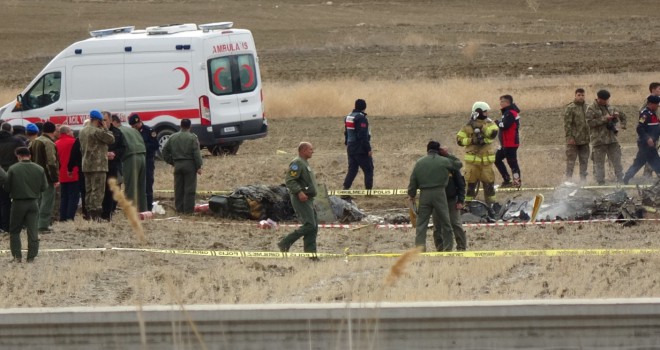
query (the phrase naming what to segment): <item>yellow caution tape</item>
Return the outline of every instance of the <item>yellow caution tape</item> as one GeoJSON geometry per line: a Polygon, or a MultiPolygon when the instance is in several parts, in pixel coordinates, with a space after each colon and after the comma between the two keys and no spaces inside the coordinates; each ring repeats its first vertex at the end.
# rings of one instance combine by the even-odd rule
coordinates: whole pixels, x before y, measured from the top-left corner
{"type": "MultiPolygon", "coordinates": [[[[407,195],[407,189],[373,189],[369,190],[328,190],[328,195],[341,196],[382,196],[403,195],[407,195]]],[[[595,185],[593,186],[582,186],[577,188],[586,189],[633,189],[638,187],[643,188],[651,187],[648,185],[595,185]]],[[[557,189],[556,187],[527,187],[515,188],[507,187],[505,188],[496,188],[497,192],[537,191],[551,191],[557,189]]],[[[232,190],[207,190],[205,191],[197,191],[197,194],[204,195],[227,195],[233,192],[232,190]]],[[[162,193],[173,194],[174,190],[154,190],[155,193],[162,193]]]]}
{"type": "MultiPolygon", "coordinates": [[[[291,258],[351,258],[376,257],[395,258],[400,256],[404,253],[375,253],[351,254],[348,248],[344,249],[344,254],[326,253],[282,252],[229,251],[215,250],[162,249],[144,248],[114,248],[87,248],[65,249],[43,249],[39,252],[102,251],[126,251],[181,255],[191,255],[221,257],[248,258],[268,258],[272,259],[291,258]]],[[[433,252],[422,253],[419,255],[429,257],[452,257],[475,258],[502,257],[577,256],[607,256],[660,254],[660,249],[557,249],[553,250],[513,250],[479,251],[433,252]]],[[[0,250],[0,254],[10,253],[10,250],[0,250]]]]}

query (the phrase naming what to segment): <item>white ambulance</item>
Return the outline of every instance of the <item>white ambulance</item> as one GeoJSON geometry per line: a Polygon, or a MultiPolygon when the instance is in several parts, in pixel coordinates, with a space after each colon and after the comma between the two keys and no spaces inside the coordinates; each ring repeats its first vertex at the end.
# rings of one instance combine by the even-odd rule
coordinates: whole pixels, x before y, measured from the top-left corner
{"type": "Polygon", "coordinates": [[[92,109],[106,110],[117,114],[125,121],[133,112],[157,132],[161,147],[179,127],[181,118],[192,120],[192,129],[199,137],[200,145],[215,154],[236,152],[243,140],[266,137],[268,126],[264,114],[262,88],[257,53],[250,30],[232,28],[233,22],[220,22],[201,25],[188,24],[148,27],[144,30],[135,30],[133,26],[91,31],[91,38],[73,44],[60,53],[49,63],[16,99],[0,109],[0,117],[19,129],[29,123],[50,121],[56,124],[70,125],[75,130],[80,128],[92,109]]]}

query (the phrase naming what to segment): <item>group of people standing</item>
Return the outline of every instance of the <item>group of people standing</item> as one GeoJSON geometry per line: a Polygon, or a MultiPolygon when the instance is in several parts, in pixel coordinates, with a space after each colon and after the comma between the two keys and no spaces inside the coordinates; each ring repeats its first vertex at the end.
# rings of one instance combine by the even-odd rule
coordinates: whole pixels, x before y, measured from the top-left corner
{"type": "MultiPolygon", "coordinates": [[[[520,145],[520,110],[509,94],[499,98],[501,117],[494,121],[489,116],[490,105],[479,100],[473,104],[470,119],[456,135],[457,144],[465,149],[463,163],[437,141],[427,143],[427,155],[416,161],[408,187],[409,200],[414,203],[419,190],[415,245],[425,252],[427,227],[432,214],[434,225],[434,243],[437,251],[452,251],[455,237],[457,250],[466,250],[467,242],[460,220],[460,211],[466,203],[474,200],[480,186],[483,186],[485,201],[489,206],[496,202],[495,174],[491,166],[495,165],[503,180],[499,187],[519,187],[523,184],[516,152],[520,145]],[[495,138],[499,139],[499,148],[494,149],[495,138]],[[504,164],[505,159],[511,171],[504,164]],[[464,176],[459,172],[464,168],[464,176]]],[[[660,135],[660,122],[657,111],[660,100],[660,83],[651,83],[649,87],[650,94],[640,109],[639,122],[636,129],[638,136],[638,152],[632,165],[624,175],[621,163],[621,149],[617,139],[619,125],[625,130],[626,115],[609,104],[610,94],[607,90],[599,90],[593,103],[586,105],[585,90],[580,88],[575,91],[575,100],[565,108],[564,119],[567,163],[566,178],[571,179],[577,159],[580,165],[579,172],[581,181],[586,181],[588,160],[592,151],[595,181],[600,185],[605,184],[605,158],[612,163],[618,181],[626,184],[645,165],[647,174],[653,171],[660,175],[660,157],[658,153],[658,139],[660,135]]],[[[299,155],[290,163],[286,179],[294,209],[303,223],[301,227],[278,242],[281,251],[288,251],[296,240],[303,236],[305,252],[316,252],[317,219],[313,206],[313,198],[316,194],[316,179],[307,161],[313,155],[313,147],[308,141],[299,145],[299,155]]],[[[342,186],[349,190],[360,168],[364,174],[365,190],[373,189],[373,165],[370,128],[366,112],[366,101],[357,99],[352,112],[344,118],[344,132],[349,168],[342,186]]]]}
{"type": "MultiPolygon", "coordinates": [[[[55,199],[58,188],[60,193],[59,221],[74,220],[81,200],[83,219],[97,221],[110,221],[117,205],[107,180],[113,178],[124,187],[124,195],[133,202],[139,212],[151,211],[153,207],[153,189],[156,153],[159,148],[156,132],[142,122],[139,114],[131,114],[128,119],[129,127],[123,125],[119,116],[106,111],[92,110],[76,138],[69,125],[56,125],[51,122],[46,122],[40,125],[30,123],[25,126],[25,133],[15,132],[11,124],[0,121],[0,230],[9,233],[13,262],[22,262],[20,233],[25,226],[28,236],[28,248],[27,261],[32,262],[37,255],[39,246],[39,233],[49,233],[53,231],[51,224],[55,206],[55,199]]],[[[195,134],[191,132],[191,120],[182,118],[179,132],[173,134],[163,149],[163,159],[174,167],[176,212],[189,213],[194,211],[197,177],[201,173],[202,163],[199,143],[195,134]]]]}
{"type": "Polygon", "coordinates": [[[639,121],[636,127],[638,152],[630,168],[624,173],[622,163],[621,148],[618,142],[618,134],[620,129],[626,130],[627,124],[627,116],[609,103],[611,95],[608,90],[598,90],[596,98],[590,105],[585,102],[585,90],[581,88],[575,90],[575,96],[574,101],[567,105],[564,115],[564,125],[566,140],[566,178],[571,180],[575,165],[579,161],[579,174],[581,182],[586,180],[589,157],[593,162],[593,174],[596,181],[599,185],[605,184],[605,164],[607,159],[612,166],[617,182],[627,184],[636,174],[640,169],[646,165],[645,176],[650,177],[653,172],[660,175],[660,158],[658,154],[658,138],[660,134],[657,111],[660,100],[660,83],[654,82],[649,85],[649,94],[639,109],[639,121]]]}

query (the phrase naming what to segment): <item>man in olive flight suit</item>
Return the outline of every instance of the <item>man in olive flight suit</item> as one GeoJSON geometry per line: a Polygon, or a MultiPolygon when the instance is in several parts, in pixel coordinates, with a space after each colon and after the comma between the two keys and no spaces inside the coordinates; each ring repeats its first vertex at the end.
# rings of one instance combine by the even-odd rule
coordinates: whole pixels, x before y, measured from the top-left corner
{"type": "Polygon", "coordinates": [[[174,166],[174,186],[175,208],[178,213],[191,213],[194,211],[196,190],[197,186],[197,175],[201,175],[202,171],[202,160],[198,138],[195,134],[190,132],[191,122],[189,119],[182,119],[180,124],[181,130],[171,136],[163,148],[162,154],[165,161],[169,164],[174,166]]]}
{"type": "MultiPolygon", "coordinates": [[[[465,231],[462,226],[461,213],[459,212],[463,209],[466,199],[466,182],[460,171],[454,170],[449,172],[449,180],[445,190],[448,204],[448,208],[450,220],[456,242],[456,247],[457,251],[465,251],[467,248],[467,239],[465,231]]],[[[433,217],[435,246],[437,250],[442,250],[443,246],[442,236],[440,231],[441,225],[438,217],[435,214],[433,217]]],[[[445,157],[449,155],[448,147],[442,146],[439,154],[445,157]]]]}
{"type": "Polygon", "coordinates": [[[286,174],[285,182],[291,199],[292,205],[302,224],[303,225],[279,241],[277,245],[281,252],[288,252],[291,246],[301,237],[303,237],[304,247],[304,252],[313,253],[317,251],[316,244],[316,240],[318,229],[318,220],[316,212],[313,205],[314,199],[317,193],[317,187],[314,173],[310,167],[308,161],[314,152],[312,144],[307,142],[300,142],[298,149],[298,157],[294,158],[290,164],[286,174]]]}
{"type": "Polygon", "coordinates": [[[39,248],[38,227],[37,219],[39,212],[37,200],[48,187],[48,182],[44,171],[42,167],[30,161],[31,153],[27,147],[20,147],[15,150],[19,162],[11,166],[7,173],[0,167],[0,183],[9,194],[12,201],[10,220],[10,247],[14,262],[22,262],[22,257],[20,233],[25,225],[27,230],[28,242],[27,262],[33,262],[38,253],[39,248]]]}
{"type": "Polygon", "coordinates": [[[431,214],[438,217],[442,237],[434,237],[435,241],[443,241],[442,251],[451,251],[453,247],[453,234],[449,215],[448,204],[445,189],[449,180],[449,172],[462,169],[462,163],[456,157],[449,155],[445,157],[440,154],[440,143],[436,141],[430,141],[427,145],[428,154],[417,161],[410,177],[408,188],[409,201],[415,201],[417,190],[420,190],[416,231],[415,245],[426,251],[426,232],[431,214]]]}
{"type": "Polygon", "coordinates": [[[123,126],[118,116],[112,114],[112,124],[121,131],[125,149],[121,159],[122,163],[124,190],[126,197],[132,201],[140,213],[148,210],[146,191],[146,148],[142,135],[135,129],[127,126],[123,126]]]}

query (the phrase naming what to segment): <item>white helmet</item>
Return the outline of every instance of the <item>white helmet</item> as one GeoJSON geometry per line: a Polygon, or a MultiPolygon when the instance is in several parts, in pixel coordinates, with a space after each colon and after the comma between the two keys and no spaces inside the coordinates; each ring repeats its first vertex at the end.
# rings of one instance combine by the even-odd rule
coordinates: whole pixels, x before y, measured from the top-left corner
{"type": "Polygon", "coordinates": [[[483,112],[490,110],[490,106],[485,102],[480,101],[476,102],[475,102],[472,107],[472,112],[476,112],[478,108],[479,109],[483,112]]]}

